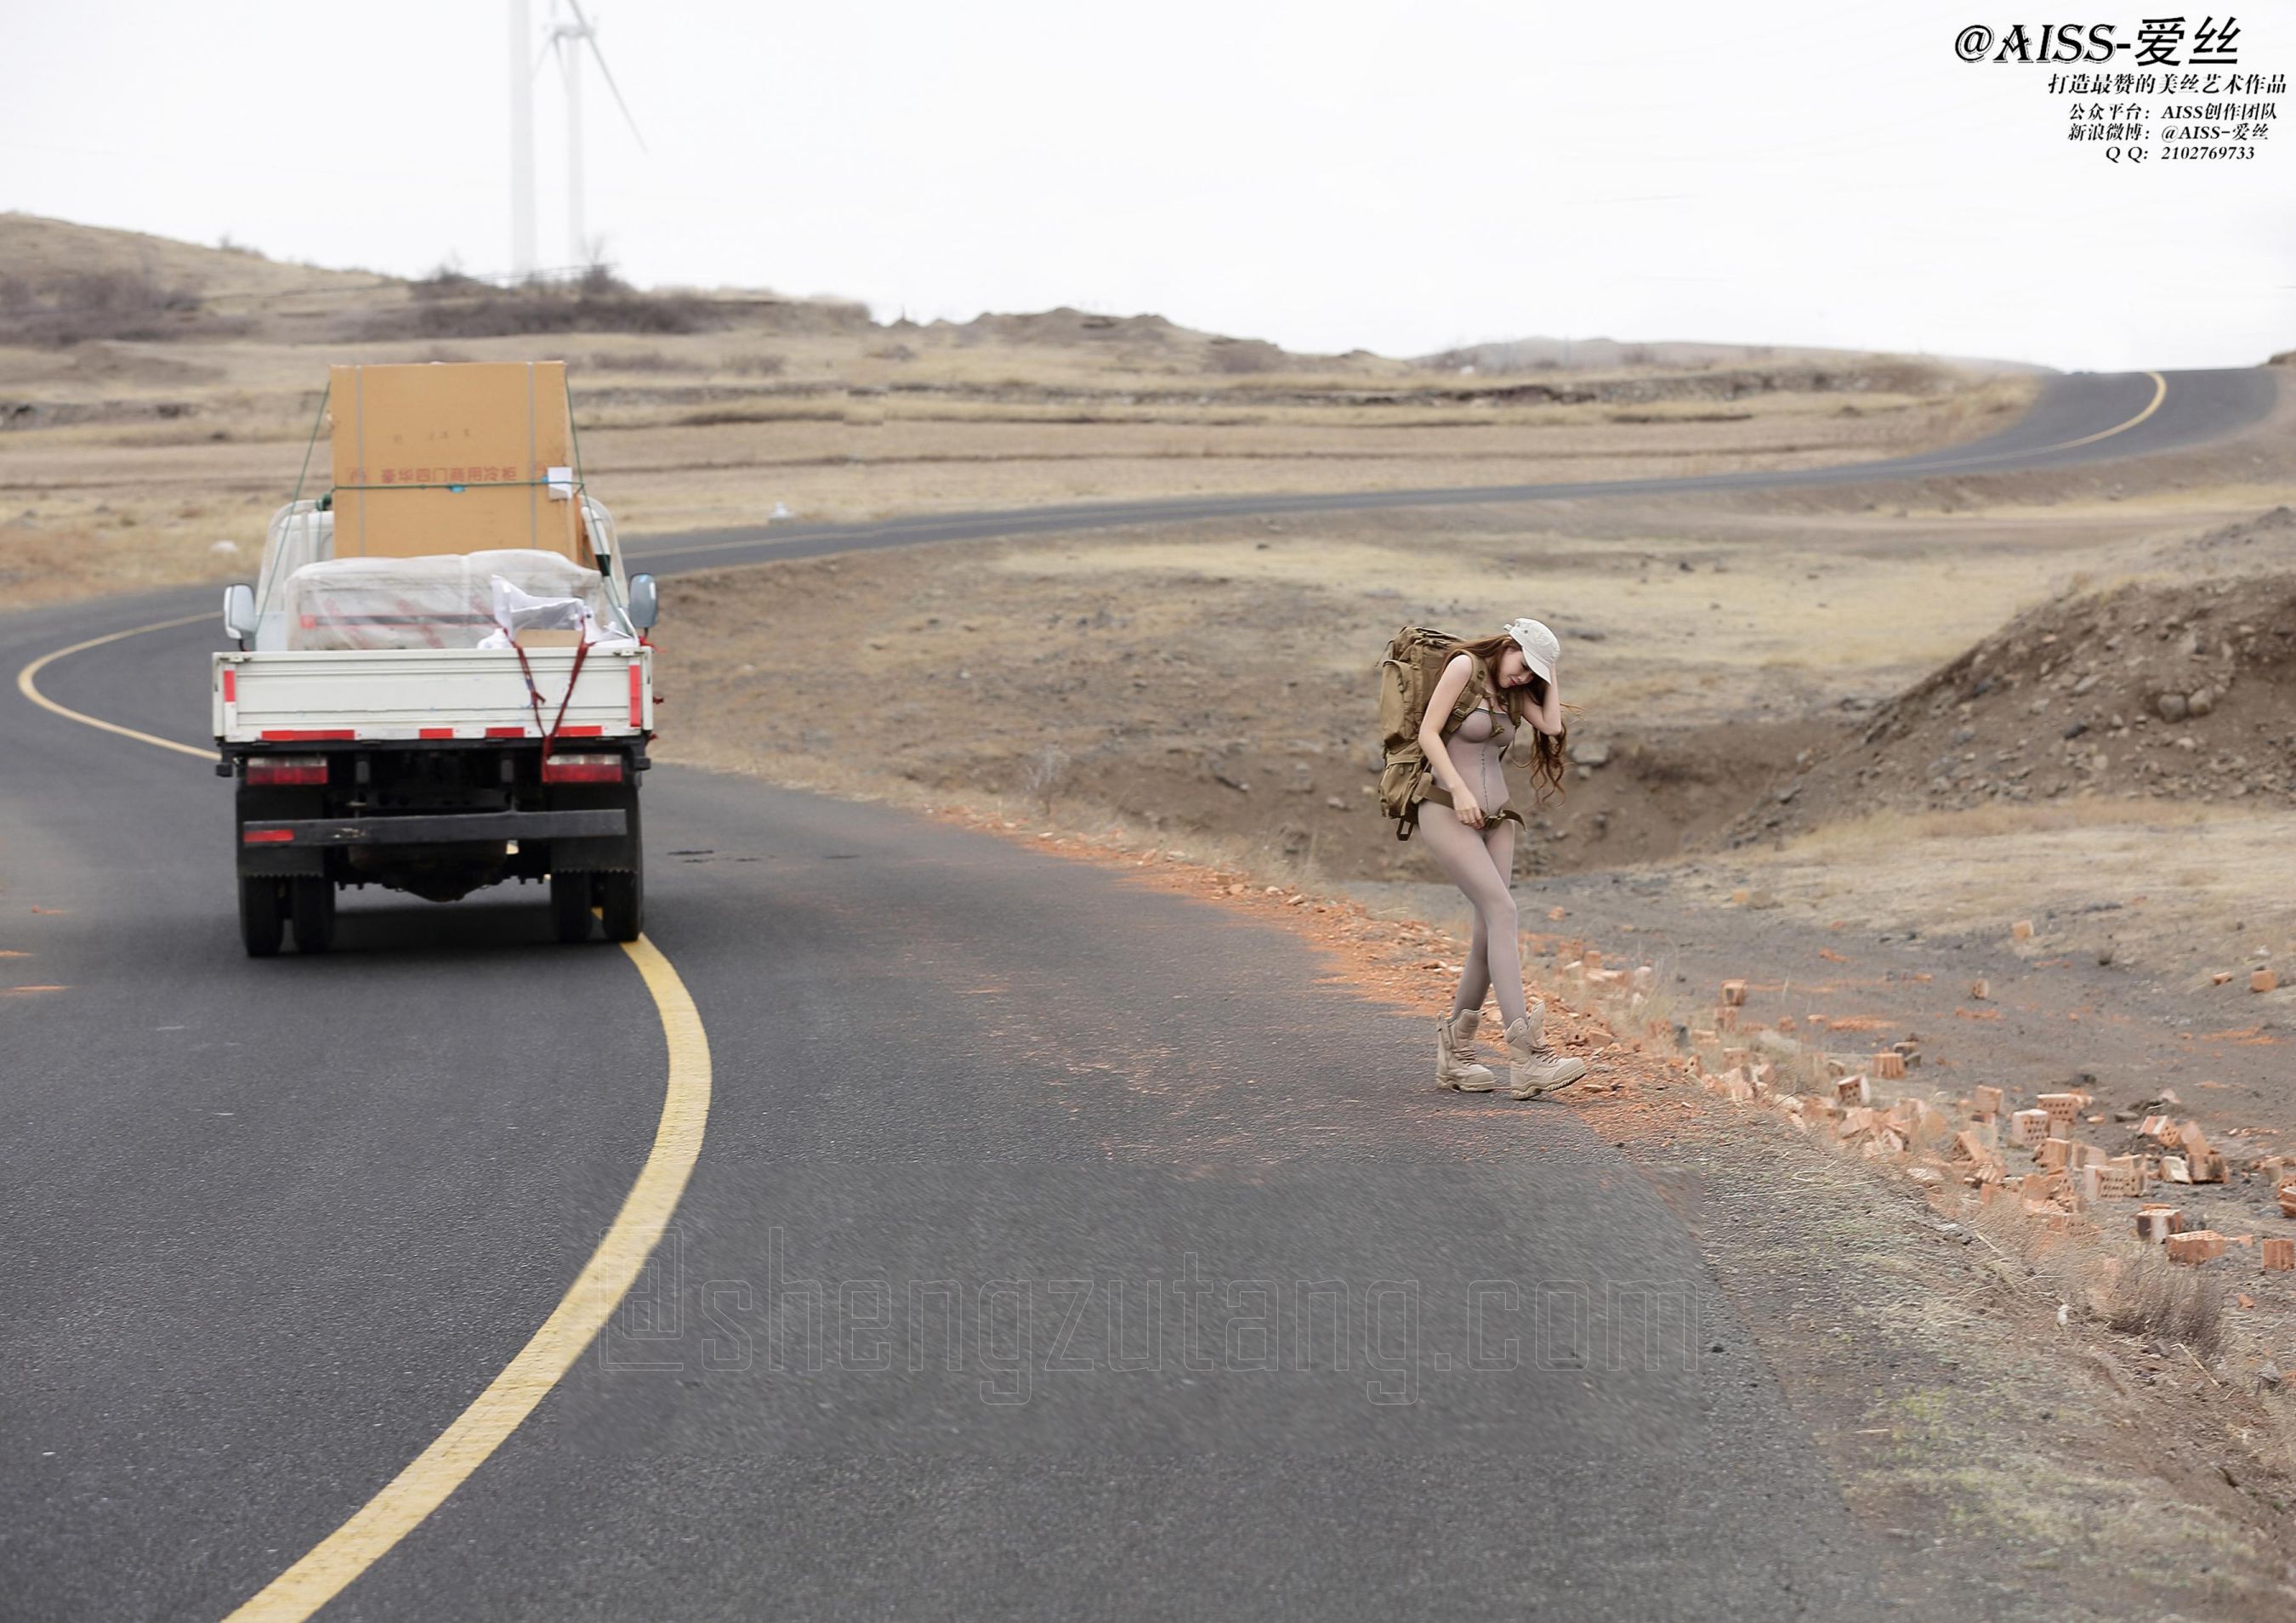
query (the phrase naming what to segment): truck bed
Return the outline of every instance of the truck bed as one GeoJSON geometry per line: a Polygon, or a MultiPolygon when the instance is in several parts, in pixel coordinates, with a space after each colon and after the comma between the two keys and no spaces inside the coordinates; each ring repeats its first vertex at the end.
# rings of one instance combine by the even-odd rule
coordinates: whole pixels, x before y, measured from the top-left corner
{"type": "MultiPolygon", "coordinates": [[[[573,669],[576,650],[545,647],[525,652],[542,700],[538,729],[517,651],[473,649],[298,652],[220,652],[213,656],[211,703],[215,736],[222,745],[362,741],[404,742],[540,738],[556,717],[573,669]]],[[[562,737],[630,737],[652,730],[651,648],[631,643],[609,643],[590,648],[558,732],[562,737]]]]}

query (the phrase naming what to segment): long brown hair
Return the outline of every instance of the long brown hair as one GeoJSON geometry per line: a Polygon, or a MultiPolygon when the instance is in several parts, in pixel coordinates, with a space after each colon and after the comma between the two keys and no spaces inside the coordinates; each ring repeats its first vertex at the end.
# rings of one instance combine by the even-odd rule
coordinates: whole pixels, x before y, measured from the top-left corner
{"type": "MultiPolygon", "coordinates": [[[[1496,679],[1503,652],[1519,646],[1511,635],[1504,632],[1484,637],[1463,641],[1454,650],[1474,657],[1480,677],[1519,728],[1525,725],[1525,711],[1529,705],[1544,708],[1548,684],[1533,670],[1526,687],[1501,688],[1496,679]]],[[[1533,755],[1529,768],[1537,803],[1563,796],[1568,732],[1567,720],[1562,732],[1550,735],[1533,727],[1533,755]]]]}

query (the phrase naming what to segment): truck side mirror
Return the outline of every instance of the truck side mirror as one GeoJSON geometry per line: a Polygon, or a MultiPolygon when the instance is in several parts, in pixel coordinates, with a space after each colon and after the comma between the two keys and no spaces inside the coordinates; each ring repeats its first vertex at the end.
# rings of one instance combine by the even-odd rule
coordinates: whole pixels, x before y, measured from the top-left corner
{"type": "Polygon", "coordinates": [[[226,635],[242,642],[255,632],[258,615],[252,586],[244,583],[235,583],[226,587],[224,596],[223,615],[226,635]]]}
{"type": "Polygon", "coordinates": [[[648,572],[630,577],[628,584],[628,608],[631,623],[641,632],[649,631],[658,619],[658,594],[654,578],[648,572]]]}

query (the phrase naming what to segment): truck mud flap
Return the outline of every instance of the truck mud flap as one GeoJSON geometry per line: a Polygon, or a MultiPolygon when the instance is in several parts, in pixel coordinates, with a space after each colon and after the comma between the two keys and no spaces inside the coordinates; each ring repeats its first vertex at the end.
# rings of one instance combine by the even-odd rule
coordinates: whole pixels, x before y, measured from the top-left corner
{"type": "Polygon", "coordinates": [[[567,839],[610,839],[627,833],[627,813],[619,807],[545,811],[446,814],[244,823],[241,826],[242,851],[415,845],[429,846],[567,839]]]}

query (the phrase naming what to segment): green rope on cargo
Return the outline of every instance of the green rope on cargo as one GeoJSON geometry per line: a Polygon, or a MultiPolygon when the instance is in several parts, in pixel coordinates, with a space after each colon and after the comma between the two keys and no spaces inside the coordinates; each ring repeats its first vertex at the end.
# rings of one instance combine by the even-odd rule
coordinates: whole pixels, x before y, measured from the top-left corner
{"type": "Polygon", "coordinates": [[[291,504],[299,500],[314,453],[317,436],[325,421],[327,405],[331,394],[332,381],[323,389],[321,398],[315,414],[304,456],[291,504]]]}
{"type": "MultiPolygon", "coordinates": [[[[573,389],[570,380],[568,387],[570,438],[575,479],[575,499],[578,504],[586,502],[586,480],[583,467],[579,439],[578,414],[573,409],[573,389]]],[[[578,521],[584,534],[588,534],[587,512],[578,506],[578,521]]],[[[596,558],[596,536],[591,534],[589,540],[594,561],[596,558]]],[[[606,570],[611,573],[611,563],[606,570]]]]}
{"type": "MultiPolygon", "coordinates": [[[[323,390],[314,418],[304,456],[290,505],[290,511],[299,503],[313,456],[318,434],[325,422],[332,385],[331,381],[323,390]]],[[[267,573],[259,579],[257,596],[259,613],[267,605],[270,593],[276,581],[267,573]]],[[[332,501],[331,492],[329,497],[321,499],[319,506],[323,511],[332,501]]]]}
{"type": "Polygon", "coordinates": [[[573,391],[570,381],[568,388],[570,435],[578,491],[586,488],[579,440],[578,414],[573,409],[573,391]]]}

